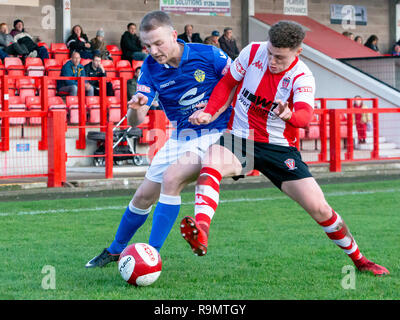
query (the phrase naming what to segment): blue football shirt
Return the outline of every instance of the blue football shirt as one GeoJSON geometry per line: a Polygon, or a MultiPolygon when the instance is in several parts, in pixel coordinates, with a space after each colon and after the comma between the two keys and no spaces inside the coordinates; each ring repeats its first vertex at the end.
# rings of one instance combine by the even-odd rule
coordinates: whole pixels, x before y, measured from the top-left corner
{"type": "Polygon", "coordinates": [[[209,45],[194,43],[186,43],[178,38],[178,42],[184,45],[182,57],[178,68],[172,67],[166,64],[159,64],[149,55],[144,62],[141,68],[141,72],[138,80],[137,91],[147,96],[150,102],[153,100],[157,92],[159,104],[172,124],[176,127],[177,134],[185,129],[190,129],[195,130],[200,135],[205,129],[222,131],[226,129],[232,108],[230,107],[214,121],[206,125],[192,125],[188,120],[190,115],[197,110],[196,105],[202,102],[207,103],[213,89],[218,82],[229,69],[231,60],[226,53],[216,47],[209,45]]]}

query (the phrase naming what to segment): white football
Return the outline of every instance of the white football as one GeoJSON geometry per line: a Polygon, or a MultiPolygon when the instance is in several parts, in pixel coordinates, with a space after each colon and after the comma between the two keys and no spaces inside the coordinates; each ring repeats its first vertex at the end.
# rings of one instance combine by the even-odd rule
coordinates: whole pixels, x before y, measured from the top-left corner
{"type": "Polygon", "coordinates": [[[161,274],[162,264],[161,258],[159,252],[153,247],[145,243],[133,243],[125,248],[121,254],[118,263],[118,269],[123,279],[130,284],[137,286],[148,286],[155,282],[161,274]]]}

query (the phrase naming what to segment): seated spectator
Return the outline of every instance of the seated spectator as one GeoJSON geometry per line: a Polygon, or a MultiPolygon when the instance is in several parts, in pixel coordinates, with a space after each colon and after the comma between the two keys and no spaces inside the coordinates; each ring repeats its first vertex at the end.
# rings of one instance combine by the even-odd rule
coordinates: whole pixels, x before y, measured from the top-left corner
{"type": "MultiPolygon", "coordinates": [[[[66,62],[62,68],[61,73],[61,77],[85,77],[86,75],[84,67],[80,63],[81,57],[79,52],[73,52],[70,60],[66,62]]],[[[73,96],[77,96],[78,90],[78,80],[57,80],[57,92],[67,92],[67,95],[73,96]]],[[[86,96],[94,96],[94,89],[90,83],[86,80],[85,87],[86,96]]]]}
{"type": "Polygon", "coordinates": [[[392,55],[395,56],[400,56],[400,45],[396,43],[393,47],[392,51],[392,55]]]}
{"type": "Polygon", "coordinates": [[[81,26],[79,25],[75,25],[72,29],[71,34],[68,38],[66,43],[68,48],[70,51],[71,57],[73,52],[77,52],[79,53],[81,58],[88,59],[92,59],[94,54],[95,53],[99,53],[99,51],[95,50],[92,49],[92,46],[89,41],[87,36],[83,31],[81,26]]]}
{"type": "Polygon", "coordinates": [[[203,43],[203,41],[200,36],[199,33],[193,33],[193,25],[187,24],[189,25],[185,25],[184,29],[184,33],[178,35],[178,38],[188,43],[203,43]]]}
{"type": "Polygon", "coordinates": [[[127,25],[127,29],[121,37],[120,44],[121,49],[123,53],[121,59],[130,61],[133,60],[143,61],[147,57],[146,53],[142,51],[143,47],[138,36],[136,34],[136,23],[130,23],[127,25]]]}
{"type": "Polygon", "coordinates": [[[229,57],[233,60],[239,55],[239,50],[233,37],[233,32],[231,27],[226,27],[224,30],[224,34],[220,37],[218,41],[219,41],[220,47],[223,51],[227,53],[229,57]]]}
{"type": "MultiPolygon", "coordinates": [[[[101,63],[101,56],[98,54],[94,54],[92,62],[89,63],[84,66],[86,76],[89,77],[106,77],[106,72],[104,68],[101,63]]],[[[97,80],[88,80],[89,84],[92,86],[93,90],[95,96],[98,96],[100,91],[99,88],[99,81],[97,80]]],[[[107,91],[107,96],[113,96],[114,94],[111,82],[108,82],[106,87],[107,91]]]]}
{"type": "Polygon", "coordinates": [[[138,78],[140,73],[141,68],[140,66],[136,68],[135,73],[133,78],[128,80],[127,83],[127,95],[128,101],[131,100],[132,96],[136,93],[137,83],[138,78]]]}
{"type": "Polygon", "coordinates": [[[104,39],[105,34],[103,29],[97,30],[96,37],[90,40],[91,48],[94,50],[98,50],[102,60],[111,60],[111,57],[109,52],[106,48],[106,45],[104,39]]]}
{"type": "Polygon", "coordinates": [[[220,34],[217,30],[213,30],[215,31],[212,31],[211,35],[207,37],[206,38],[204,41],[205,44],[213,45],[218,48],[220,47],[219,45],[218,38],[220,35],[220,34]]]}
{"type": "Polygon", "coordinates": [[[371,35],[367,40],[365,44],[364,45],[369,48],[377,52],[379,52],[378,43],[378,37],[375,35],[371,35]]]}
{"type": "Polygon", "coordinates": [[[343,35],[350,39],[350,40],[354,40],[354,34],[348,31],[345,31],[341,34],[343,35]]]}
{"type": "Polygon", "coordinates": [[[49,58],[49,54],[47,48],[43,46],[38,46],[37,44],[40,39],[38,36],[36,40],[25,30],[23,20],[18,19],[13,22],[14,29],[10,33],[13,37],[15,41],[24,46],[28,49],[29,56],[34,57],[39,57],[43,60],[49,58]]]}
{"type": "Polygon", "coordinates": [[[18,44],[14,39],[9,33],[8,26],[6,23],[1,23],[0,26],[0,41],[1,59],[3,59],[8,56],[19,56],[17,55],[27,56],[29,53],[28,49],[23,45],[18,44]]]}
{"type": "Polygon", "coordinates": [[[364,43],[363,42],[363,38],[361,36],[357,36],[354,38],[354,42],[355,41],[360,44],[364,43]]]}

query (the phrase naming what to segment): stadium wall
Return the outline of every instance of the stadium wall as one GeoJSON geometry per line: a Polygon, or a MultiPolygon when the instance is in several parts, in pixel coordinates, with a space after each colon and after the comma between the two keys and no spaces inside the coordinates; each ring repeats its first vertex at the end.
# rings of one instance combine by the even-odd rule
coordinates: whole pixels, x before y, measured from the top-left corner
{"type": "MultiPolygon", "coordinates": [[[[334,30],[341,33],[346,30],[343,28],[341,24],[330,24],[330,4],[357,5],[366,7],[368,20],[366,26],[356,24],[355,29],[347,29],[351,32],[362,37],[365,42],[370,35],[374,34],[378,36],[379,40],[378,46],[381,53],[386,53],[390,50],[393,40],[390,39],[390,23],[395,23],[390,16],[390,0],[358,0],[354,1],[332,0],[307,0],[308,13],[308,17],[314,19],[320,23],[325,25],[334,30]]],[[[264,1],[255,0],[255,12],[260,13],[272,13],[283,14],[284,0],[264,1]]],[[[291,18],[288,15],[288,20],[291,18]]]]}
{"type": "MultiPolygon", "coordinates": [[[[133,22],[139,25],[141,19],[147,12],[159,9],[159,1],[127,0],[71,0],[71,25],[80,24],[90,39],[94,37],[98,29],[103,28],[105,32],[105,40],[107,44],[115,44],[119,46],[121,36],[126,30],[127,23],[133,22]]],[[[24,6],[4,5],[0,4],[0,22],[6,22],[9,26],[11,31],[13,25],[13,21],[18,18],[24,21],[27,31],[34,36],[41,36],[42,40],[49,44],[52,42],[63,42],[62,33],[56,31],[56,27],[59,28],[63,25],[58,21],[53,20],[57,17],[59,21],[63,15],[58,12],[61,7],[61,0],[39,0],[39,7],[24,6]],[[52,6],[54,10],[50,14],[52,14],[53,24],[49,23],[49,12],[52,6]]],[[[231,0],[231,16],[215,16],[185,15],[171,14],[176,29],[178,33],[182,33],[186,24],[194,24],[194,32],[200,33],[202,39],[211,34],[212,30],[217,30],[222,34],[224,28],[228,26],[233,28],[234,35],[240,50],[242,47],[241,27],[242,15],[242,0],[231,0]]]]}

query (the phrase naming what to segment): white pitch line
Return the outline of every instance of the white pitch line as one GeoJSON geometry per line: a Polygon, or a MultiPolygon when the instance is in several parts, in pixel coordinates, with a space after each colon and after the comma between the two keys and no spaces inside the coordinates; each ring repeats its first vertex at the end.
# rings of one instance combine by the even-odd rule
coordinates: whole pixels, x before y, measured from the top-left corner
{"type": "MultiPolygon", "coordinates": [[[[0,213],[0,216],[25,215],[49,214],[56,213],[76,213],[97,211],[117,210],[121,210],[126,209],[126,206],[108,206],[104,207],[85,208],[73,209],[54,209],[44,210],[30,211],[10,212],[0,213]]],[[[347,191],[329,192],[325,193],[325,197],[331,197],[351,195],[362,195],[380,193],[389,193],[400,192],[400,189],[383,189],[381,190],[359,191],[347,191]]],[[[233,203],[251,201],[272,201],[276,200],[289,199],[285,194],[281,196],[270,197],[254,198],[243,198],[220,200],[219,203],[233,203]]],[[[182,202],[182,205],[193,205],[195,202],[182,202]]]]}

